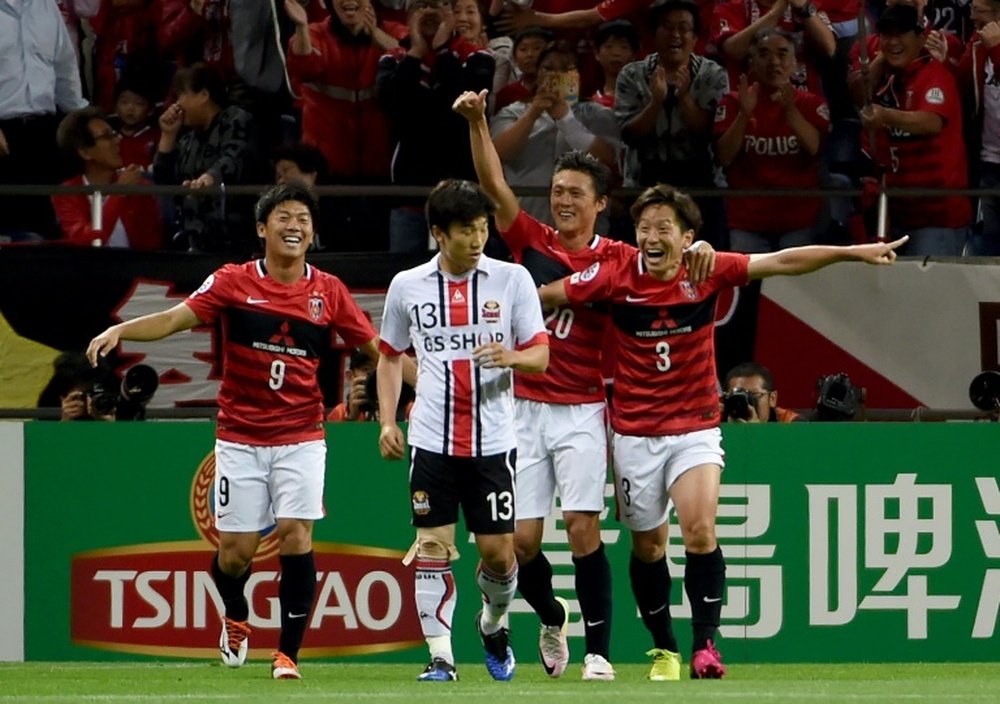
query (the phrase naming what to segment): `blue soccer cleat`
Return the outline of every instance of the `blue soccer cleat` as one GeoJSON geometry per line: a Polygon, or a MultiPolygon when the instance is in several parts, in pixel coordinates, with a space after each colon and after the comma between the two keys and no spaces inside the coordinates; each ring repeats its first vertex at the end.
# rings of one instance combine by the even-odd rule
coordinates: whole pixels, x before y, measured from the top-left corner
{"type": "Polygon", "coordinates": [[[485,664],[488,671],[495,681],[509,681],[514,678],[516,662],[513,651],[509,644],[509,630],[501,627],[496,633],[487,635],[483,632],[480,622],[480,616],[477,616],[477,626],[483,645],[485,653],[485,664]]]}
{"type": "Polygon", "coordinates": [[[417,678],[418,681],[454,681],[458,680],[457,670],[454,665],[439,657],[434,657],[426,667],[422,673],[417,678]]]}

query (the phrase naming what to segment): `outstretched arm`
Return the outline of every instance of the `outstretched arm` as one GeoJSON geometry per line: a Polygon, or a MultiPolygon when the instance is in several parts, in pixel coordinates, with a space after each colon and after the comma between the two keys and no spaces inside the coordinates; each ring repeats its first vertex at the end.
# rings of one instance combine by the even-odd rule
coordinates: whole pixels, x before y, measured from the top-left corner
{"type": "Polygon", "coordinates": [[[778,275],[798,275],[810,273],[835,263],[845,261],[860,261],[875,265],[890,265],[896,260],[896,250],[908,241],[908,235],[891,242],[844,246],[807,246],[790,248],[771,253],[750,255],[748,278],[752,280],[765,278],[778,275]]]}
{"type": "Polygon", "coordinates": [[[569,301],[566,291],[566,277],[544,285],[538,289],[539,296],[544,310],[550,310],[567,304],[569,301]]]}
{"type": "Polygon", "coordinates": [[[149,341],[161,339],[181,330],[185,330],[198,325],[201,321],[186,303],[180,303],[168,310],[144,316],[112,326],[91,340],[86,352],[88,359],[93,366],[97,366],[99,359],[104,357],[117,346],[120,340],[149,341]]]}
{"type": "Polygon", "coordinates": [[[502,164],[491,137],[485,115],[487,91],[476,93],[468,90],[458,97],[453,105],[453,110],[469,120],[471,146],[476,174],[482,188],[498,207],[495,215],[497,226],[501,231],[506,231],[518,215],[520,208],[517,198],[505,180],[502,164]]]}

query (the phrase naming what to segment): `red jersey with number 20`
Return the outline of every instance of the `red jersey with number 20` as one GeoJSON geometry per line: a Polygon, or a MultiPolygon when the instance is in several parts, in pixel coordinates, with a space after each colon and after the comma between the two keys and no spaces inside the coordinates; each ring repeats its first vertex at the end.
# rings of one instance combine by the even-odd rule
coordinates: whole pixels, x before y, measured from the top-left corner
{"type": "Polygon", "coordinates": [[[336,344],[338,334],[349,346],[359,346],[377,337],[373,326],[354,301],[344,284],[336,277],[307,264],[304,277],[287,286],[268,276],[262,259],[241,264],[229,264],[215,271],[185,302],[204,324],[222,320],[223,377],[218,399],[219,408],[217,438],[252,445],[287,445],[324,438],[322,394],[317,379],[320,354],[336,344]]]}
{"type": "MultiPolygon", "coordinates": [[[[546,372],[542,374],[523,374],[515,372],[515,396],[544,403],[571,404],[602,402],[605,396],[600,354],[607,324],[606,305],[565,306],[546,312],[544,320],[549,337],[550,359],[546,372]]],[[[516,261],[528,270],[536,286],[541,286],[586,269],[592,264],[618,251],[625,252],[628,245],[597,235],[581,250],[570,252],[563,247],[555,229],[538,221],[522,210],[508,229],[501,234],[516,261]]]]}
{"type": "Polygon", "coordinates": [[[632,255],[599,262],[565,280],[565,291],[571,302],[606,301],[610,303],[612,330],[617,349],[611,415],[612,428],[619,434],[638,436],[660,436],[681,434],[718,426],[720,421],[714,349],[714,327],[716,300],[719,290],[748,283],[748,254],[717,253],[715,273],[704,284],[692,285],[684,266],[671,281],[660,281],[649,274],[639,253],[634,249],[632,255]]]}

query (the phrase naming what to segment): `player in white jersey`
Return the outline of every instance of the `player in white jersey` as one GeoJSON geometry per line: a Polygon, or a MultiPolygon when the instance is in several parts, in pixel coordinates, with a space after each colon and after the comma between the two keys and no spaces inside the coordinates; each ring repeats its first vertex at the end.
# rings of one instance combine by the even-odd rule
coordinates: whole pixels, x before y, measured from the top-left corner
{"type": "MultiPolygon", "coordinates": [[[[449,562],[458,555],[454,544],[459,505],[481,556],[476,578],[485,604],[477,621],[486,656],[487,669],[495,680],[510,680],[514,673],[515,658],[508,642],[507,611],[517,587],[517,566],[513,548],[515,446],[512,370],[543,373],[548,363],[548,341],[534,284],[524,267],[487,258],[482,252],[488,237],[488,217],[495,207],[477,185],[466,181],[449,180],[439,183],[430,194],[426,208],[428,225],[441,250],[430,262],[398,274],[391,283],[386,296],[377,378],[379,402],[381,408],[396,408],[401,387],[403,354],[412,344],[418,359],[417,392],[409,423],[411,516],[418,535],[407,559],[416,558],[416,603],[432,660],[418,679],[433,681],[457,680],[450,637],[457,593],[449,562]]],[[[381,418],[380,453],[389,460],[403,457],[405,446],[402,432],[393,418],[381,418]]]]}

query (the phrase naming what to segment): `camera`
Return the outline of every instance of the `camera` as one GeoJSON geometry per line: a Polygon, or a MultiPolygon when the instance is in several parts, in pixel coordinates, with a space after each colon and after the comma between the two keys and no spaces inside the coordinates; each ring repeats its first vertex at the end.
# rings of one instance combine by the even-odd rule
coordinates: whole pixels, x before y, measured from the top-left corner
{"type": "Polygon", "coordinates": [[[969,398],[973,405],[980,410],[995,413],[1000,412],[1000,372],[991,370],[982,372],[974,377],[969,388],[969,398]]]}
{"type": "Polygon", "coordinates": [[[153,396],[158,387],[158,375],[152,367],[144,364],[137,364],[130,368],[125,374],[120,384],[114,374],[109,371],[101,375],[92,385],[88,394],[95,417],[102,417],[113,415],[118,420],[144,420],[146,406],[153,396]]]}
{"type": "Polygon", "coordinates": [[[750,391],[740,388],[736,388],[722,395],[723,415],[723,420],[750,420],[752,416],[752,411],[756,406],[758,395],[750,391]]]}
{"type": "Polygon", "coordinates": [[[866,397],[865,389],[854,386],[846,373],[840,373],[822,377],[816,382],[819,393],[816,407],[817,419],[825,421],[838,421],[853,420],[859,412],[866,397]]]}
{"type": "MultiPolygon", "coordinates": [[[[378,404],[377,377],[377,370],[371,370],[365,380],[365,390],[366,400],[360,407],[361,411],[367,413],[369,418],[377,420],[379,411],[378,404]]],[[[401,386],[400,395],[395,415],[398,422],[406,420],[410,404],[415,400],[415,393],[413,387],[404,382],[401,386]]]]}

